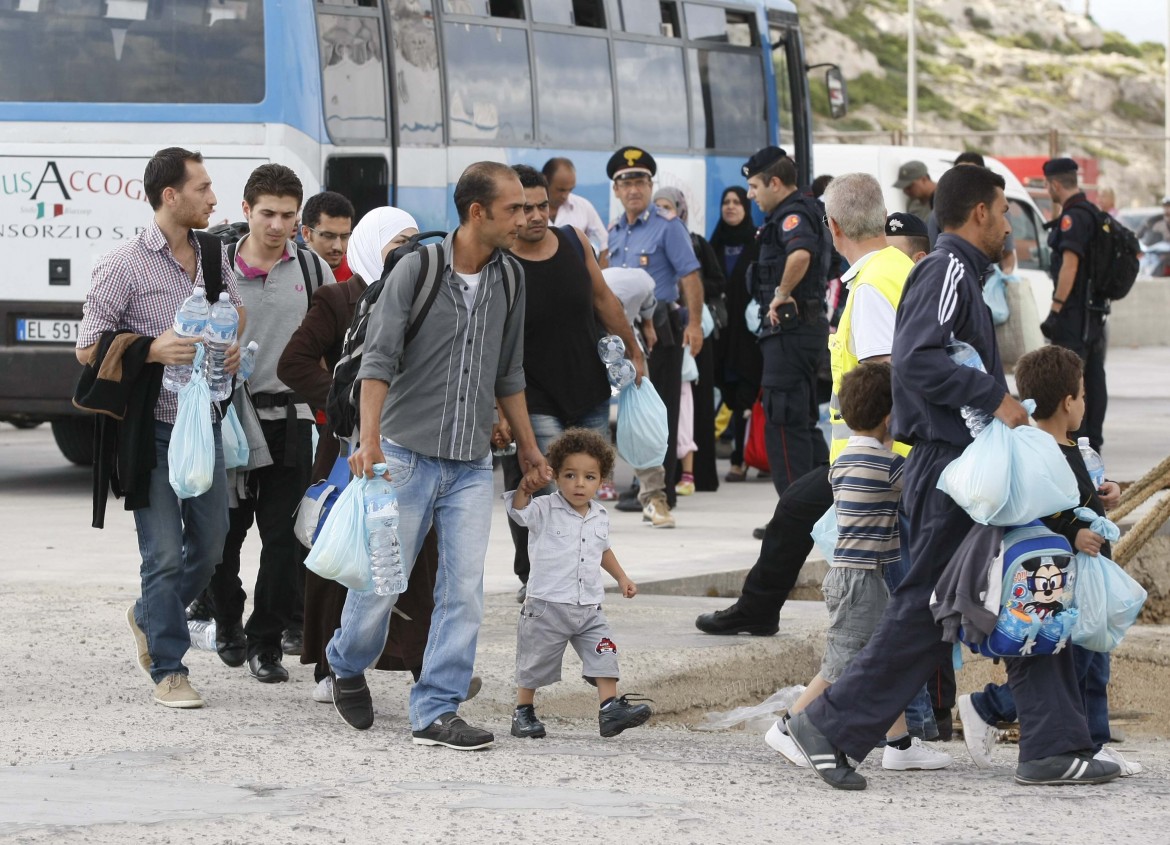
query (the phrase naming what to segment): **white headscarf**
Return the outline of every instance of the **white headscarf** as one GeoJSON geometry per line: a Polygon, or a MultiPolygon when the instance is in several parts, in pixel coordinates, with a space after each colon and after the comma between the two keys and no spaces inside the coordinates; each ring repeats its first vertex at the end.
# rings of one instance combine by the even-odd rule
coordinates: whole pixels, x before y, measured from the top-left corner
{"type": "Polygon", "coordinates": [[[383,265],[382,250],[390,241],[407,228],[418,229],[418,224],[410,214],[398,208],[387,206],[370,210],[355,226],[347,250],[347,261],[351,270],[370,284],[381,278],[383,265]]]}

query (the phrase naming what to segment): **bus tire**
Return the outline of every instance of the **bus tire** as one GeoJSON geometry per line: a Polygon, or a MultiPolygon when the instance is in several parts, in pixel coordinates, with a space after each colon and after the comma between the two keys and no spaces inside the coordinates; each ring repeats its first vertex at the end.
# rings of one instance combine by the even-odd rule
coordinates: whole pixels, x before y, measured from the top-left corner
{"type": "Polygon", "coordinates": [[[90,416],[71,416],[51,421],[51,428],[56,443],[63,456],[72,463],[85,466],[92,465],[94,460],[94,436],[95,418],[90,416]]]}

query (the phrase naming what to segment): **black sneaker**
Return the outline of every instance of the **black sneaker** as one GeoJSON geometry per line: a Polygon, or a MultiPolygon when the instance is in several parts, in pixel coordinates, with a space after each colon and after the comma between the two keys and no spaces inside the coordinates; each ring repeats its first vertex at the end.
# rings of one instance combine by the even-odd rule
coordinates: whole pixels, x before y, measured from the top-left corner
{"type": "Polygon", "coordinates": [[[627,729],[639,726],[646,722],[651,714],[651,708],[645,704],[633,704],[632,701],[651,701],[646,698],[631,698],[637,693],[631,693],[611,700],[599,710],[599,720],[600,736],[605,737],[612,737],[618,735],[627,729]]]}
{"type": "Polygon", "coordinates": [[[283,632],[281,640],[281,648],[284,655],[291,656],[298,656],[302,654],[303,650],[303,630],[300,628],[289,628],[283,632]]]}
{"type": "Polygon", "coordinates": [[[333,702],[338,713],[349,725],[359,730],[366,730],[372,726],[374,719],[371,695],[363,674],[352,678],[342,679],[331,673],[333,702]]]}
{"type": "Polygon", "coordinates": [[[1107,761],[1094,758],[1089,751],[1082,754],[1071,754],[1058,755],[1020,763],[1017,768],[1015,778],[1017,783],[1025,785],[1081,785],[1106,783],[1120,777],[1121,771],[1117,764],[1107,761]]]}
{"type": "Polygon", "coordinates": [[[442,746],[458,750],[478,750],[486,748],[494,742],[494,736],[491,732],[470,726],[454,712],[448,712],[437,718],[432,724],[421,730],[412,731],[414,745],[442,746]]]}
{"type": "Polygon", "coordinates": [[[802,712],[787,718],[786,725],[788,734],[816,773],[827,783],[837,789],[846,790],[865,790],[867,781],[850,764],[844,753],[836,748],[809,720],[806,713],[802,712]]]}
{"type": "Polygon", "coordinates": [[[745,633],[755,636],[771,636],[777,633],[779,626],[777,620],[762,620],[750,617],[739,609],[736,604],[722,610],[700,615],[695,622],[696,628],[705,633],[715,635],[734,635],[745,633]]]}
{"type": "Polygon", "coordinates": [[[216,623],[216,650],[221,660],[229,667],[239,667],[244,663],[247,657],[247,645],[244,627],[240,619],[236,619],[224,624],[216,623]]]}
{"type": "Polygon", "coordinates": [[[512,736],[520,738],[542,738],[546,736],[545,725],[537,718],[533,706],[523,707],[514,709],[510,731],[512,736]]]}

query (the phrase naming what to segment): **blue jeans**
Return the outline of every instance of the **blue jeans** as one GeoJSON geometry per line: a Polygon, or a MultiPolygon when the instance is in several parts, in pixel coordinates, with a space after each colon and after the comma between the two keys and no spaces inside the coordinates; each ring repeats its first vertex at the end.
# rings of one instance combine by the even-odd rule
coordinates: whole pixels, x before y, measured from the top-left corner
{"type": "MultiPolygon", "coordinates": [[[[478,634],[483,612],[483,572],[492,517],[493,476],[491,454],[479,460],[465,462],[424,456],[383,440],[382,447],[398,499],[400,512],[399,535],[401,557],[408,577],[433,521],[438,539],[439,560],[434,591],[434,605],[421,675],[411,691],[409,711],[412,728],[421,730],[445,713],[454,712],[467,695],[473,669],[478,634]]],[[[341,623],[325,651],[331,668],[339,679],[362,675],[381,656],[388,634],[390,614],[399,596],[349,590],[342,614],[341,623]]]]}
{"type": "Polygon", "coordinates": [[[155,421],[156,466],[151,474],[148,507],[133,511],[142,561],[140,572],[141,596],[135,604],[135,621],[146,636],[152,661],[151,675],[156,684],[171,674],[188,674],[181,660],[191,645],[186,618],[186,608],[205,588],[221,558],[228,527],[228,505],[227,486],[219,423],[213,427],[216,456],[212,487],[201,496],[180,500],[169,484],[168,452],[173,425],[155,421]]]}
{"type": "MultiPolygon", "coordinates": [[[[915,696],[905,710],[905,715],[908,729],[911,734],[920,738],[930,740],[938,737],[938,729],[928,690],[925,685],[915,696]]],[[[900,556],[897,563],[887,564],[882,572],[891,595],[902,581],[910,568],[910,563],[907,544],[903,542],[900,547],[900,556]]],[[[904,537],[908,529],[908,520],[899,512],[900,531],[904,537]]]]}

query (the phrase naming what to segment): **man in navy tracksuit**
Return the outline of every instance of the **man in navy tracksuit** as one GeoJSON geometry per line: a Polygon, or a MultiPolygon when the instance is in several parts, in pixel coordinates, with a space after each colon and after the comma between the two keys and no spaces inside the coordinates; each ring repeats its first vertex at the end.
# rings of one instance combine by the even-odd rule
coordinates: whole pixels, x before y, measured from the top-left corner
{"type": "MultiPolygon", "coordinates": [[[[903,539],[912,564],[868,644],[828,692],[788,722],[788,730],[822,780],[839,789],[864,789],[866,783],[844,757],[863,760],[941,662],[952,654],[929,610],[930,596],[941,574],[974,522],[950,497],[935,488],[942,471],[971,441],[959,408],[972,405],[1013,427],[1028,424],[1028,413],[1008,392],[990,314],[982,299],[983,278],[1010,231],[1002,178],[983,167],[959,167],[947,172],[938,183],[934,207],[943,231],[932,253],[909,274],[897,315],[892,351],[894,438],[914,445],[905,467],[901,511],[910,528],[903,539]],[[970,344],[979,353],[987,372],[955,364],[945,350],[952,337],[970,344]]],[[[1016,781],[1029,784],[1096,783],[1118,777],[1118,766],[1092,759],[1092,745],[1070,661],[1033,657],[1006,661],[1009,680],[1018,706],[1022,737],[1016,781]]]]}

